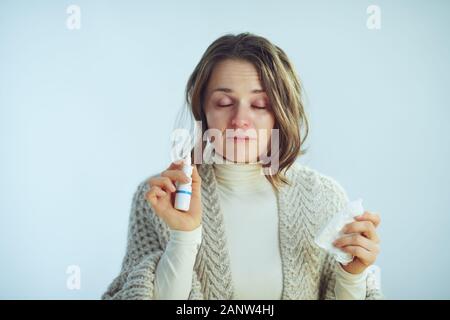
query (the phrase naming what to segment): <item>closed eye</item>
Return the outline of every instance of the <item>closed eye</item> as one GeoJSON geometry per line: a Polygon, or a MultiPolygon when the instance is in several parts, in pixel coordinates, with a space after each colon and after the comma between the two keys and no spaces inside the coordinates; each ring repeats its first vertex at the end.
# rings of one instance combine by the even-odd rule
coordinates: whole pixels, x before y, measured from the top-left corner
{"type": "MultiPolygon", "coordinates": [[[[267,109],[265,108],[267,107],[263,106],[252,105],[253,108],[260,109],[267,109]]],[[[228,107],[234,105],[232,104],[220,104],[217,106],[222,107],[228,107]]]]}
{"type": "Polygon", "coordinates": [[[251,106],[257,109],[266,109],[266,107],[265,106],[261,106],[253,105],[251,106]]]}

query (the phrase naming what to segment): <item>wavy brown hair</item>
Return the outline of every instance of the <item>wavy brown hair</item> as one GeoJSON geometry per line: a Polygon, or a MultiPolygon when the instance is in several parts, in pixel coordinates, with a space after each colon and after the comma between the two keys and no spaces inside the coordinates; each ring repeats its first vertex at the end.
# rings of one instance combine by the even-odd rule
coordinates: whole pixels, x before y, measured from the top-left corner
{"type": "Polygon", "coordinates": [[[283,184],[290,184],[285,173],[293,164],[297,157],[304,154],[303,144],[308,134],[309,128],[302,97],[302,87],[293,65],[283,50],[263,37],[248,33],[241,33],[236,35],[228,34],[220,37],[209,46],[201,58],[188,80],[185,93],[186,102],[196,121],[202,121],[202,134],[208,128],[204,108],[204,98],[208,82],[214,67],[219,62],[226,59],[242,59],[253,64],[258,71],[261,83],[270,100],[275,119],[274,128],[279,129],[279,170],[272,175],[265,176],[276,189],[283,184]]]}

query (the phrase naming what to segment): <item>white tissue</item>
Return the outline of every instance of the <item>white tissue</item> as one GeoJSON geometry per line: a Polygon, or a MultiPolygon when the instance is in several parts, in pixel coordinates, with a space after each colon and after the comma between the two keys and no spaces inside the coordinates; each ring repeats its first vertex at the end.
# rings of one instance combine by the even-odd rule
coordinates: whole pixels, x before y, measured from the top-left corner
{"type": "Polygon", "coordinates": [[[317,245],[332,254],[337,261],[344,265],[346,265],[353,260],[353,256],[334,246],[333,242],[339,238],[343,237],[342,228],[347,224],[353,222],[355,216],[363,214],[364,210],[362,204],[362,199],[358,199],[347,203],[346,207],[334,215],[326,225],[319,232],[315,239],[317,245]]]}

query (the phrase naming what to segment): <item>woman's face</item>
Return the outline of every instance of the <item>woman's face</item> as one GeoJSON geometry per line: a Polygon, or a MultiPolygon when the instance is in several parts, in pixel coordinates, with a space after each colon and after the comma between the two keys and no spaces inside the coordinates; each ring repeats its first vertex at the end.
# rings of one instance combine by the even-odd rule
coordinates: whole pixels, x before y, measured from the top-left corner
{"type": "Polygon", "coordinates": [[[205,94],[205,113],[209,129],[218,129],[222,134],[221,140],[214,137],[213,141],[216,152],[231,161],[241,163],[256,162],[261,155],[267,152],[271,131],[274,127],[275,118],[271,109],[269,98],[262,88],[257,70],[251,63],[244,60],[234,60],[229,59],[219,62],[213,69],[205,94]]]}

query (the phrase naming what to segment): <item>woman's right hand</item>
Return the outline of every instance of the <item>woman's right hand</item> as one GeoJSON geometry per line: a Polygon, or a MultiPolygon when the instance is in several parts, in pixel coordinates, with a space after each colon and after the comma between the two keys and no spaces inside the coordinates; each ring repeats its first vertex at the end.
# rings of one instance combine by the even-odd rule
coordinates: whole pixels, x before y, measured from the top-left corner
{"type": "Polygon", "coordinates": [[[202,220],[201,193],[201,179],[198,173],[196,165],[193,165],[192,178],[192,192],[189,211],[180,211],[174,208],[174,204],[176,192],[175,182],[183,183],[187,183],[189,178],[181,170],[183,166],[182,162],[175,162],[170,165],[168,169],[162,172],[160,176],[149,179],[150,191],[144,196],[154,210],[155,214],[159,216],[168,226],[171,230],[191,231],[197,228],[201,224],[202,220]]]}

